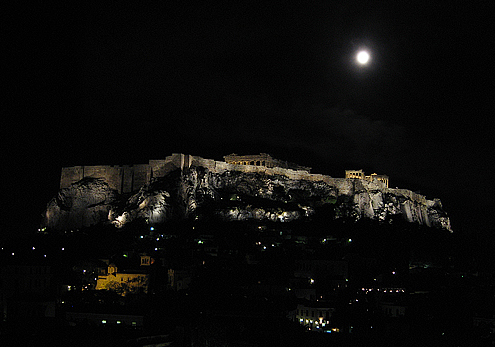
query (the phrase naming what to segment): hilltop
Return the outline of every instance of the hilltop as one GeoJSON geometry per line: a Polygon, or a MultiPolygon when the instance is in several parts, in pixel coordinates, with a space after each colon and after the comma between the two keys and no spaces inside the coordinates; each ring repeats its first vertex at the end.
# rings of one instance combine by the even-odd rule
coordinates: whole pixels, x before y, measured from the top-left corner
{"type": "MultiPolygon", "coordinates": [[[[92,170],[101,174],[85,175],[79,180],[68,184],[67,174],[62,176],[60,192],[48,203],[42,222],[42,228],[69,230],[100,224],[112,224],[120,228],[131,222],[141,221],[154,226],[170,220],[193,219],[209,217],[229,221],[257,220],[283,223],[314,218],[343,219],[357,221],[363,218],[383,222],[390,222],[397,218],[412,223],[451,231],[450,221],[439,199],[429,200],[424,196],[405,189],[392,189],[379,180],[368,180],[352,178],[338,178],[287,168],[258,165],[238,165],[179,154],[175,154],[162,161],[151,161],[146,176],[138,188],[133,182],[134,190],[116,189],[115,177],[122,182],[123,175],[108,175],[106,170],[92,170]]],[[[138,168],[143,171],[144,164],[138,168]]],[[[119,168],[111,167],[114,171],[119,168]]]]}

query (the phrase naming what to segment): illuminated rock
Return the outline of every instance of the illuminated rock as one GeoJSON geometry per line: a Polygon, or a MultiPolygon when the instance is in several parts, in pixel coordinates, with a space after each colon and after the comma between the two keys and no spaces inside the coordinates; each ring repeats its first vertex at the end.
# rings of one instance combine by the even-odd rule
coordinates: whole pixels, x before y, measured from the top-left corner
{"type": "Polygon", "coordinates": [[[106,219],[111,208],[118,198],[117,192],[109,187],[107,183],[100,179],[85,178],[66,188],[60,189],[57,195],[48,204],[43,216],[42,226],[52,229],[70,230],[95,225],[106,219]]]}
{"type": "MultiPolygon", "coordinates": [[[[387,188],[379,182],[353,179],[333,179],[328,183],[321,181],[296,180],[280,175],[262,175],[256,172],[225,171],[221,173],[212,172],[202,167],[189,167],[173,178],[160,178],[154,183],[146,187],[147,194],[155,197],[146,203],[147,209],[144,210],[135,203],[128,204],[128,208],[119,214],[113,214],[113,223],[119,225],[118,216],[134,216],[133,218],[125,217],[129,221],[138,218],[146,218],[150,221],[161,221],[170,218],[186,218],[196,214],[198,209],[210,205],[209,211],[224,220],[237,221],[254,220],[280,222],[288,222],[311,217],[316,213],[317,207],[326,204],[333,204],[337,213],[330,218],[348,218],[356,221],[362,218],[383,221],[395,216],[400,216],[409,222],[451,230],[450,221],[443,209],[439,200],[428,200],[423,196],[408,190],[387,188]],[[166,191],[169,195],[160,200],[156,196],[166,191]],[[152,219],[150,211],[155,211],[156,217],[152,219]],[[232,202],[224,207],[226,199],[232,202]]],[[[143,191],[134,196],[130,199],[142,201],[143,191]]]]}
{"type": "Polygon", "coordinates": [[[290,169],[276,168],[265,169],[250,165],[234,165],[190,157],[189,161],[177,160],[177,165],[168,167],[162,175],[151,179],[131,194],[120,194],[101,179],[85,178],[60,190],[59,194],[48,204],[42,225],[49,228],[65,230],[102,223],[110,223],[120,228],[134,221],[144,221],[151,225],[159,224],[172,220],[199,218],[199,214],[207,213],[214,217],[230,221],[263,220],[283,223],[312,218],[325,205],[333,212],[323,218],[358,220],[362,218],[384,222],[399,216],[408,222],[451,230],[450,221],[439,200],[429,200],[424,196],[405,189],[391,189],[378,180],[368,180],[353,178],[334,178],[322,175],[296,172],[290,169]]]}

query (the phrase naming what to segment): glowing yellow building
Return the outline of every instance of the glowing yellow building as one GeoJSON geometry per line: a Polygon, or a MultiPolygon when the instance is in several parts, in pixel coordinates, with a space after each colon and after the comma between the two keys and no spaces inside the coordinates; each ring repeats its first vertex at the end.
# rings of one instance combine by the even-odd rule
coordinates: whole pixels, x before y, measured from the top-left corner
{"type": "Polygon", "coordinates": [[[96,290],[109,290],[114,291],[123,296],[129,293],[136,293],[141,292],[146,293],[148,292],[149,276],[147,273],[135,270],[131,272],[119,272],[117,266],[112,263],[108,265],[107,274],[98,276],[96,290]]]}
{"type": "Polygon", "coordinates": [[[371,182],[374,180],[380,181],[380,182],[384,183],[387,188],[389,187],[389,177],[386,175],[380,175],[376,173],[374,173],[370,175],[365,175],[365,174],[362,169],[358,170],[346,170],[345,173],[345,178],[363,179],[371,182]]]}

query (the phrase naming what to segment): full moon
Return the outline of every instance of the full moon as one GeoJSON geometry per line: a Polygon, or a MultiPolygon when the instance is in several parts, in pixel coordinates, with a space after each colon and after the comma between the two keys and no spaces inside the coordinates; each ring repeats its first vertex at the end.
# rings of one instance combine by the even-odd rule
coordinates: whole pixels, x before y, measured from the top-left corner
{"type": "Polygon", "coordinates": [[[370,57],[369,53],[365,51],[360,51],[357,55],[357,59],[358,63],[362,64],[363,65],[367,63],[369,61],[370,57]]]}

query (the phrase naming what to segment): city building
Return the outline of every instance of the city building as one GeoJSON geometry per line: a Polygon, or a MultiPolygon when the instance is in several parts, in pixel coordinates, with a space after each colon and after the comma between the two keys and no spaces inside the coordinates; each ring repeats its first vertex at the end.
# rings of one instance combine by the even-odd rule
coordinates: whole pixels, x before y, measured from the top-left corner
{"type": "Polygon", "coordinates": [[[129,293],[134,293],[141,292],[146,293],[148,292],[149,278],[149,274],[144,270],[140,270],[118,271],[117,267],[114,263],[110,263],[107,269],[107,273],[103,275],[99,275],[97,281],[96,290],[112,290],[124,296],[129,293]]]}
{"type": "Polygon", "coordinates": [[[325,303],[317,302],[308,302],[303,304],[302,303],[297,305],[297,308],[289,313],[288,318],[293,321],[299,323],[307,328],[308,330],[324,332],[335,332],[339,330],[331,327],[331,318],[333,313],[336,309],[325,303]]]}

